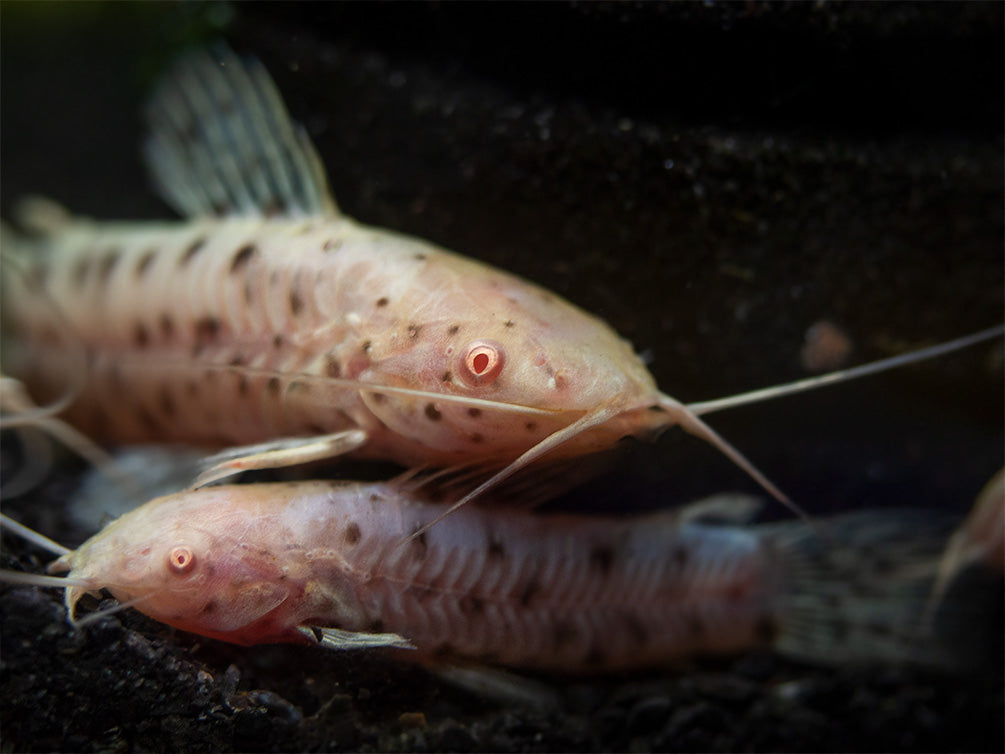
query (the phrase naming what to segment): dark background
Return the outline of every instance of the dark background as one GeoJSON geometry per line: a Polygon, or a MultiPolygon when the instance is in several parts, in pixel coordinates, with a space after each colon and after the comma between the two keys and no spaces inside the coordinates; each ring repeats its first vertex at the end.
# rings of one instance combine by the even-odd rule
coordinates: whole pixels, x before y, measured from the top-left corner
{"type": "MultiPolygon", "coordinates": [[[[806,329],[821,319],[839,324],[852,339],[854,364],[945,340],[993,325],[1003,319],[1003,6],[999,4],[313,4],[5,4],[0,5],[0,208],[7,219],[17,198],[35,192],[102,220],[165,218],[172,215],[150,191],[138,156],[140,104],[170,59],[187,46],[222,38],[266,63],[291,109],[317,142],[342,211],[365,222],[410,233],[526,276],[603,317],[647,355],[661,388],[682,400],[704,400],[805,376],[798,357],[806,329]]],[[[180,635],[129,614],[78,635],[68,632],[51,597],[18,588],[4,592],[2,746],[7,749],[187,748],[575,748],[1002,749],[1002,686],[931,678],[898,669],[815,671],[759,656],[645,683],[636,679],[588,684],[589,699],[557,716],[527,714],[469,700],[416,670],[286,648],[237,649],[180,635]],[[267,689],[296,705],[301,722],[281,704],[252,703],[251,689],[267,689]],[[431,725],[423,730],[395,727],[398,713],[422,709],[431,725]],[[223,672],[232,661],[241,673],[235,695],[223,672]],[[776,692],[792,683],[802,693],[783,700],[776,692]],[[866,717],[873,703],[889,717],[866,717]]],[[[999,342],[890,374],[710,417],[711,422],[800,504],[816,513],[904,505],[963,510],[1003,461],[1002,348],[999,342]]],[[[725,489],[757,489],[715,451],[672,430],[655,446],[638,448],[598,492],[572,498],[573,505],[649,507],[679,503],[725,489]]],[[[70,463],[35,497],[4,506],[72,546],[84,538],[58,513],[81,468],[70,463]]]]}

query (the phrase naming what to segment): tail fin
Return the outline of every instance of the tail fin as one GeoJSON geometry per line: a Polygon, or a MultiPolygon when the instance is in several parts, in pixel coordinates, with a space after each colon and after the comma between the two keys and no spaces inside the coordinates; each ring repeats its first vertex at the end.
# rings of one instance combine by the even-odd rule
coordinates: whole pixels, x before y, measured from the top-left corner
{"type": "Polygon", "coordinates": [[[797,521],[763,526],[762,533],[778,552],[782,594],[778,607],[778,651],[796,658],[830,665],[875,662],[913,663],[952,672],[967,672],[984,667],[1000,652],[1001,630],[993,631],[993,623],[1001,617],[1002,588],[987,582],[974,589],[950,589],[934,620],[925,620],[926,608],[944,547],[955,522],[943,514],[914,510],[890,510],[845,515],[821,522],[813,530],[797,521]]]}

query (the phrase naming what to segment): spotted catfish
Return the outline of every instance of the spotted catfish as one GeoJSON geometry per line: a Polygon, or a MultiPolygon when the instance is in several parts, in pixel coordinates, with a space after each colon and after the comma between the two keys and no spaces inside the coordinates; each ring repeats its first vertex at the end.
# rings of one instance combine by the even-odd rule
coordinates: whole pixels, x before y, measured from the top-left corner
{"type": "MultiPolygon", "coordinates": [[[[726,494],[694,503],[681,510],[617,517],[547,514],[468,507],[402,547],[403,540],[444,516],[444,506],[417,498],[407,481],[382,483],[316,481],[212,487],[158,498],[124,515],[72,552],[1,516],[0,523],[61,556],[49,568],[66,578],[0,571],[0,580],[64,588],[70,620],[82,595],[106,587],[121,603],[177,628],[243,645],[280,642],[319,644],[336,650],[383,646],[409,650],[401,657],[435,664],[460,662],[587,674],[656,668],[683,657],[771,646],[795,657],[830,664],[870,661],[922,663],[951,670],[969,668],[972,644],[919,621],[952,520],[945,516],[908,510],[856,513],[819,521],[821,529],[799,521],[740,526],[760,505],[753,497],[726,494]],[[736,524],[708,522],[709,517],[732,519],[736,524]]],[[[952,612],[961,607],[955,599],[939,609],[952,612]]],[[[86,623],[106,613],[83,616],[86,623]]]]}
{"type": "MultiPolygon", "coordinates": [[[[475,466],[494,472],[484,487],[547,454],[550,461],[607,449],[625,435],[650,435],[675,423],[715,444],[777,496],[782,494],[684,405],[662,393],[630,345],[602,321],[532,283],[414,238],[362,225],[339,213],[314,147],[286,111],[262,64],[222,51],[189,55],[169,74],[149,105],[146,157],[161,195],[187,219],[181,222],[107,223],[72,217],[51,203],[35,200],[22,215],[34,238],[5,238],[6,257],[22,273],[5,275],[4,326],[15,335],[4,347],[4,369],[26,382],[37,401],[52,401],[67,391],[67,372],[83,379],[64,417],[94,437],[116,443],[154,440],[222,446],[351,432],[342,442],[311,450],[321,457],[354,448],[359,456],[392,460],[405,465],[475,466]]],[[[244,456],[279,464],[291,448],[266,446],[244,456]]]]}

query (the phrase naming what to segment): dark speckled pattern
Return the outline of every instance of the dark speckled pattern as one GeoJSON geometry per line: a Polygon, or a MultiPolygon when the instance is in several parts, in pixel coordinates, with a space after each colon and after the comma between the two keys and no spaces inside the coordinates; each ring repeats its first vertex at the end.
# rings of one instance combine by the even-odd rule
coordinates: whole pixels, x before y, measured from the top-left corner
{"type": "MultiPolygon", "coordinates": [[[[404,230],[523,275],[604,317],[649,356],[660,386],[682,400],[700,400],[800,376],[799,353],[806,328],[830,319],[851,335],[856,362],[975,331],[1001,320],[1003,308],[1002,5],[977,4],[775,6],[756,4],[525,6],[384,6],[301,4],[237,6],[227,37],[276,69],[280,88],[319,146],[341,207],[364,222],[404,230]]],[[[819,671],[758,655],[651,678],[576,684],[566,707],[555,713],[515,711],[442,686],[417,669],[290,648],[239,649],[179,636],[130,614],[75,636],[59,621],[58,596],[3,590],[2,746],[15,750],[273,750],[334,749],[523,750],[1002,750],[1002,681],[953,681],[897,669],[819,671]],[[399,714],[423,711],[428,728],[402,727],[399,714]]],[[[169,216],[146,186],[138,156],[138,104],[171,53],[223,12],[218,6],[2,5],[2,210],[29,191],[56,198],[77,212],[122,219],[169,216]]],[[[709,418],[794,499],[815,511],[908,504],[964,508],[1003,460],[1001,345],[818,394],[709,418]]],[[[623,461],[622,478],[579,497],[577,505],[627,499],[641,507],[751,484],[713,451],[672,431],[655,447],[623,461]]],[[[37,497],[3,506],[70,544],[81,541],[58,514],[78,467],[69,466],[37,497]]]]}

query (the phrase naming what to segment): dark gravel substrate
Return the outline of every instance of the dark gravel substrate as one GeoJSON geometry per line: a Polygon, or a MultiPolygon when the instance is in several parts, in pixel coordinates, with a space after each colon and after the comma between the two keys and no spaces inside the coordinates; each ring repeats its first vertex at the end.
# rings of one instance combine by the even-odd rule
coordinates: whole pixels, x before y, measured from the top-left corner
{"type": "MultiPolygon", "coordinates": [[[[353,5],[1,4],[0,11],[2,210],[27,193],[46,194],[78,212],[108,219],[169,217],[147,187],[138,158],[138,104],[172,54],[190,43],[220,36],[263,59],[320,148],[342,209],[361,220],[419,235],[540,282],[604,317],[649,355],[661,386],[683,400],[705,399],[804,376],[798,357],[805,330],[820,319],[835,322],[851,336],[855,363],[979,330],[1001,320],[1003,309],[1002,4],[353,5]]],[[[1003,751],[1002,663],[992,660],[984,678],[946,678],[899,667],[812,669],[762,652],[636,678],[549,681],[566,695],[556,711],[531,710],[473,698],[416,668],[289,647],[236,648],[184,635],[126,612],[77,634],[64,623],[58,595],[5,586],[0,593],[0,751],[602,750],[1003,751]]],[[[713,417],[711,421],[789,494],[814,512],[906,505],[963,510],[1003,460],[1001,344],[862,382],[713,417]]],[[[614,478],[570,500],[575,505],[668,505],[751,483],[712,450],[670,431],[653,447],[638,448],[614,478]]],[[[69,462],[30,498],[6,502],[4,508],[71,546],[86,536],[67,522],[61,504],[80,474],[69,462]]],[[[4,538],[20,568],[42,569],[26,549],[4,538]]]]}

